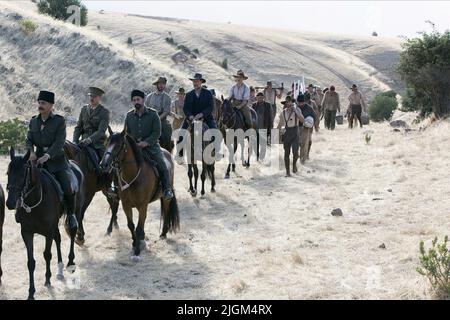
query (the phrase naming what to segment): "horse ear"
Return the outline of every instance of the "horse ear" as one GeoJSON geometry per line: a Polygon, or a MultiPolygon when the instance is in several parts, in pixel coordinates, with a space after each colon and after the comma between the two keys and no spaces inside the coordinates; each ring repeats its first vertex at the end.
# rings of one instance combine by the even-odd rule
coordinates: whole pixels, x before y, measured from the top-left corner
{"type": "Polygon", "coordinates": [[[29,148],[27,152],[24,156],[23,159],[27,161],[29,160],[31,152],[30,153],[30,149],[29,148]]]}
{"type": "Polygon", "coordinates": [[[10,156],[11,160],[13,160],[15,156],[15,151],[13,147],[11,147],[10,150],[10,156]]]}
{"type": "Polygon", "coordinates": [[[221,97],[222,102],[224,102],[224,96],[222,94],[221,97]]]}
{"type": "Polygon", "coordinates": [[[109,125],[108,124],[108,129],[109,135],[113,135],[114,132],[113,131],[109,125]]]}

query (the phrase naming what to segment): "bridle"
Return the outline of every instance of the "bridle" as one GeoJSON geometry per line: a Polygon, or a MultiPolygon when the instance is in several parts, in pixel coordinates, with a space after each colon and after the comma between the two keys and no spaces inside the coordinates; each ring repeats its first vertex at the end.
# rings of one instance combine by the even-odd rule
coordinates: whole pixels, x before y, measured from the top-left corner
{"type": "MultiPolygon", "coordinates": [[[[236,123],[236,116],[237,114],[235,109],[231,106],[231,102],[229,100],[228,103],[229,104],[227,108],[231,109],[231,114],[225,123],[223,117],[225,113],[226,112],[222,112],[220,119],[220,123],[226,128],[224,129],[232,129],[235,127],[236,123]],[[231,126],[229,125],[231,120],[233,120],[233,122],[231,126]]],[[[224,106],[224,104],[221,105],[224,106]]]]}
{"type": "Polygon", "coordinates": [[[22,184],[22,187],[12,186],[8,184],[7,187],[8,192],[15,191],[20,191],[20,197],[19,197],[17,209],[23,208],[26,212],[26,213],[30,214],[32,210],[39,206],[42,202],[43,198],[43,192],[41,183],[35,185],[29,189],[30,180],[29,178],[31,169],[31,165],[28,161],[26,165],[25,164],[26,174],[24,180],[22,184]],[[40,195],[38,202],[32,205],[27,204],[25,201],[30,194],[37,189],[38,186],[40,195]]]}
{"type": "Polygon", "coordinates": [[[122,171],[120,166],[121,162],[123,164],[129,162],[120,159],[120,155],[123,153],[127,153],[128,149],[127,147],[127,143],[125,141],[126,137],[122,138],[124,139],[120,147],[118,152],[114,155],[113,153],[109,151],[105,152],[104,156],[108,155],[112,158],[112,162],[111,162],[109,171],[107,172],[112,173],[114,170],[114,173],[118,179],[119,186],[121,191],[124,191],[130,187],[138,178],[141,172],[141,168],[139,166],[139,169],[135,177],[129,182],[128,182],[124,179],[122,175],[122,171]]]}

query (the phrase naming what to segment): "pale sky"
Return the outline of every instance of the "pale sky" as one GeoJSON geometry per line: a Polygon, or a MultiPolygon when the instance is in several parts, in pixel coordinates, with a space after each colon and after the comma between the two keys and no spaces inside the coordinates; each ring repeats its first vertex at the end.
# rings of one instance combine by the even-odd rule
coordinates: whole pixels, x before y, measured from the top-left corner
{"type": "Polygon", "coordinates": [[[158,16],[227,23],[285,29],[354,35],[371,35],[372,31],[376,31],[380,36],[395,37],[402,35],[410,37],[416,36],[418,31],[431,31],[430,27],[424,20],[430,20],[435,23],[438,30],[443,31],[450,29],[450,1],[92,1],[83,1],[90,10],[100,10],[158,16]]]}

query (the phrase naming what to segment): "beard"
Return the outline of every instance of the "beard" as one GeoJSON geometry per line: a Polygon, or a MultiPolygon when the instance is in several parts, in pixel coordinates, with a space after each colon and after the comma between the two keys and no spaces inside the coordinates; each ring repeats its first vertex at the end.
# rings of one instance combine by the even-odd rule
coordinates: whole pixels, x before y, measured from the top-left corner
{"type": "Polygon", "coordinates": [[[141,109],[143,105],[138,103],[134,105],[135,109],[137,110],[141,109]]]}

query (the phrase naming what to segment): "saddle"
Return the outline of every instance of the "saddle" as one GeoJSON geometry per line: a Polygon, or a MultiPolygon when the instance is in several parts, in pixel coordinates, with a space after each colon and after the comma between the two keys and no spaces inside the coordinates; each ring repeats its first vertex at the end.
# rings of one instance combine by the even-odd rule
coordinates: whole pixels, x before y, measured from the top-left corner
{"type": "MultiPolygon", "coordinates": [[[[79,190],[79,178],[81,178],[76,176],[81,174],[81,171],[75,163],[71,159],[69,162],[69,170],[67,170],[68,176],[69,176],[70,186],[72,193],[77,193],[79,190]]],[[[41,170],[42,174],[49,178],[49,179],[55,188],[56,192],[57,190],[58,197],[61,202],[64,202],[64,193],[62,188],[60,184],[54,176],[54,175],[50,173],[47,169],[43,168],[41,170]]]]}
{"type": "Polygon", "coordinates": [[[91,171],[93,171],[99,176],[101,172],[100,171],[99,163],[101,159],[99,157],[95,149],[89,146],[84,146],[86,147],[80,147],[85,153],[86,154],[88,159],[89,159],[88,165],[88,169],[91,171]]]}

